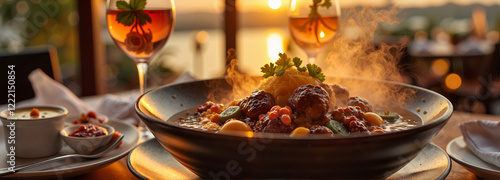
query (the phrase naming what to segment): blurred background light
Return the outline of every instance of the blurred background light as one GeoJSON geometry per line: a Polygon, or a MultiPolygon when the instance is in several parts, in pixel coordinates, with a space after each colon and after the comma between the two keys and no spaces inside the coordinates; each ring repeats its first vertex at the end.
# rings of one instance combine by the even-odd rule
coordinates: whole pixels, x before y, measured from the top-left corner
{"type": "Polygon", "coordinates": [[[278,53],[283,53],[284,51],[284,46],[283,35],[277,31],[270,31],[268,35],[267,36],[267,52],[270,62],[275,62],[279,57],[278,53]]]}
{"type": "Polygon", "coordinates": [[[432,62],[431,69],[432,73],[437,76],[442,76],[448,73],[450,65],[449,61],[446,59],[436,59],[432,62]]]}
{"type": "Polygon", "coordinates": [[[281,0],[268,0],[268,5],[270,8],[275,10],[280,8],[282,3],[281,4],[281,0]]]}
{"type": "Polygon", "coordinates": [[[462,80],[460,76],[458,74],[454,73],[449,73],[445,79],[445,86],[450,90],[454,90],[458,89],[461,85],[462,84],[462,80]]]}

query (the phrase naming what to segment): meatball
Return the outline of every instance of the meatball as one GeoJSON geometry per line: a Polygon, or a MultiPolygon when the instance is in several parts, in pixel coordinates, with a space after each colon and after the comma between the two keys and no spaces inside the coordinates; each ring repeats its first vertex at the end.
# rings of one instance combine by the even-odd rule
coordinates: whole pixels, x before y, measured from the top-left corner
{"type": "Polygon", "coordinates": [[[338,108],[332,111],[328,116],[330,119],[335,120],[341,123],[344,123],[344,126],[349,127],[349,122],[350,122],[347,118],[351,117],[355,117],[358,119],[363,120],[364,118],[364,113],[359,106],[348,106],[348,107],[342,108],[338,108]]]}
{"type": "Polygon", "coordinates": [[[342,107],[347,106],[349,97],[349,93],[348,89],[345,88],[337,84],[334,84],[330,86],[332,90],[335,94],[335,97],[337,101],[337,106],[341,106],[342,107]]]}
{"type": "Polygon", "coordinates": [[[328,112],[329,106],[329,101],[330,101],[328,93],[323,88],[319,86],[315,86],[308,84],[309,85],[304,85],[296,89],[293,93],[288,100],[288,105],[294,110],[301,116],[304,116],[308,118],[316,119],[321,117],[328,112]]]}
{"type": "Polygon", "coordinates": [[[332,89],[329,84],[321,83],[319,86],[326,90],[326,91],[329,95],[330,97],[334,97],[335,95],[332,89]]]}
{"type": "Polygon", "coordinates": [[[366,126],[366,122],[364,121],[362,121],[356,117],[352,116],[345,118],[345,122],[350,122],[347,124],[349,124],[348,128],[350,132],[363,132],[368,131],[367,127],[366,126]]]}
{"type": "Polygon", "coordinates": [[[290,133],[295,129],[295,125],[292,123],[288,125],[284,125],[279,118],[275,119],[270,119],[267,115],[263,115],[255,125],[253,129],[255,131],[254,132],[283,133],[290,133]]]}
{"type": "Polygon", "coordinates": [[[324,126],[318,125],[313,125],[315,126],[311,126],[310,129],[311,134],[329,134],[333,135],[334,134],[333,131],[332,131],[328,128],[324,126]]]}
{"type": "Polygon", "coordinates": [[[348,106],[348,107],[335,109],[331,113],[326,116],[328,120],[329,119],[337,121],[343,124],[344,127],[350,131],[348,132],[363,132],[368,131],[366,124],[366,120],[364,118],[364,113],[359,106],[348,106]]]}
{"type": "Polygon", "coordinates": [[[372,108],[368,101],[359,97],[350,97],[347,104],[349,106],[356,106],[360,107],[362,111],[367,112],[372,112],[372,108]]]}
{"type": "Polygon", "coordinates": [[[261,114],[265,114],[267,112],[273,107],[275,103],[274,98],[270,93],[264,91],[258,90],[253,92],[250,96],[243,99],[236,104],[241,108],[243,115],[250,118],[250,119],[257,120],[261,114]]]}

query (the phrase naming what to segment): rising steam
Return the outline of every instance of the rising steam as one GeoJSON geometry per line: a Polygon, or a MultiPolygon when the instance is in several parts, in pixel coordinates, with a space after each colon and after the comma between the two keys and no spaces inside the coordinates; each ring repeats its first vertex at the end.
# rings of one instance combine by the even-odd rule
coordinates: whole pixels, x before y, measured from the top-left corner
{"type": "MultiPolygon", "coordinates": [[[[412,97],[415,91],[406,89],[401,89],[400,86],[387,86],[387,84],[376,82],[367,84],[366,81],[361,82],[350,79],[345,79],[345,77],[355,77],[359,78],[384,80],[402,82],[403,80],[398,63],[404,52],[403,49],[408,44],[408,40],[404,38],[393,44],[382,44],[374,45],[374,35],[380,23],[394,24],[400,22],[396,17],[397,11],[397,7],[392,7],[387,10],[380,10],[365,7],[360,10],[353,8],[343,14],[338,37],[328,51],[326,59],[320,65],[327,76],[327,83],[334,83],[339,84],[348,88],[352,96],[358,96],[366,98],[373,104],[377,105],[389,103],[402,104],[412,97]]],[[[260,79],[247,76],[241,73],[237,69],[237,62],[234,58],[234,50],[229,50],[227,60],[227,70],[225,78],[228,84],[232,86],[232,90],[223,90],[218,83],[207,84],[208,88],[214,90],[208,94],[207,98],[212,101],[225,103],[248,96],[256,88],[260,81],[260,79]]]]}
{"type": "Polygon", "coordinates": [[[249,76],[242,73],[237,69],[238,65],[238,61],[234,58],[236,53],[234,49],[228,49],[228,55],[226,59],[227,66],[225,80],[233,88],[230,90],[221,88],[221,83],[217,81],[212,81],[208,82],[207,87],[212,91],[207,95],[207,99],[216,102],[228,103],[234,100],[238,100],[247,96],[251,94],[251,92],[255,90],[257,86],[260,82],[260,78],[254,77],[249,76]]]}
{"type": "Polygon", "coordinates": [[[398,63],[404,52],[403,49],[408,43],[407,37],[400,39],[397,43],[387,44],[375,44],[374,40],[375,32],[380,23],[394,24],[400,22],[396,16],[398,12],[396,7],[391,7],[387,10],[380,10],[365,7],[359,10],[353,8],[345,12],[342,16],[340,31],[337,38],[329,50],[322,66],[325,72],[330,78],[326,79],[331,83],[337,83],[348,88],[352,95],[364,97],[368,97],[371,102],[379,104],[389,101],[400,104],[406,101],[414,93],[403,91],[396,87],[381,86],[376,83],[369,85],[365,83],[361,84],[356,81],[347,80],[331,77],[354,77],[402,82],[403,80],[398,63]]]}

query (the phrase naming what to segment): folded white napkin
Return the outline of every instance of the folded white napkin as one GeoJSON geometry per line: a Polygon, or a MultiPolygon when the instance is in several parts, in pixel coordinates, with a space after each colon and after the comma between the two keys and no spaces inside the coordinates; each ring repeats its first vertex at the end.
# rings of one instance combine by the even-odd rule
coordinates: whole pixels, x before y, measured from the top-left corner
{"type": "Polygon", "coordinates": [[[467,145],[468,149],[481,159],[496,166],[500,167],[500,121],[475,120],[460,124],[460,128],[462,132],[465,142],[467,145]]]}
{"type": "Polygon", "coordinates": [[[63,85],[56,81],[51,78],[39,69],[32,71],[28,77],[34,90],[35,97],[31,104],[42,105],[59,105],[64,107],[68,109],[68,116],[76,116],[82,113],[85,113],[93,109],[81,100],[70,90],[63,85]]]}
{"type": "Polygon", "coordinates": [[[96,111],[97,114],[103,114],[107,116],[111,119],[119,119],[131,123],[138,126],[141,121],[135,110],[134,104],[137,99],[137,96],[132,96],[127,99],[122,97],[110,94],[106,94],[100,104],[97,106],[96,111]]]}

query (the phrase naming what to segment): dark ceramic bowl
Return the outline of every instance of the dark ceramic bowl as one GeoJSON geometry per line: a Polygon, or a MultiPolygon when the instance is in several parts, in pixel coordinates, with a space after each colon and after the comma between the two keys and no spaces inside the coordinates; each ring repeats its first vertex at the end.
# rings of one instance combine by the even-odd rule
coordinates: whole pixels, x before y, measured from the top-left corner
{"type": "MultiPolygon", "coordinates": [[[[353,179],[366,178],[386,178],[403,167],[413,159],[422,149],[428,145],[446,123],[452,113],[452,104],[444,97],[434,92],[414,86],[384,81],[343,78],[337,78],[336,82],[354,81],[363,85],[362,89],[366,90],[375,85],[395,87],[400,90],[394,94],[410,91],[415,93],[409,99],[389,105],[404,109],[417,115],[421,118],[424,124],[412,129],[390,133],[367,136],[349,137],[338,137],[310,136],[304,139],[298,139],[278,134],[264,133],[256,133],[251,137],[205,132],[181,127],[173,123],[177,118],[173,115],[195,108],[207,100],[206,96],[213,91],[213,84],[217,84],[218,89],[231,90],[230,86],[222,79],[192,82],[161,87],[146,93],[140,97],[136,103],[136,110],[138,114],[160,143],[173,157],[186,167],[202,178],[330,178],[353,179]],[[417,108],[422,110],[417,112],[417,108]]],[[[371,101],[377,98],[371,91],[361,96],[371,101]]],[[[215,94],[223,95],[218,97],[223,98],[229,91],[217,90],[215,94]]],[[[357,87],[347,87],[351,90],[357,87]]],[[[396,96],[387,96],[386,99],[396,96]]]]}

